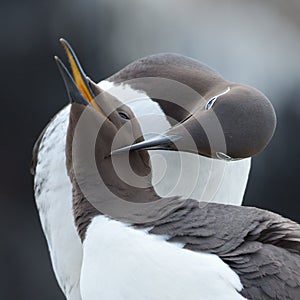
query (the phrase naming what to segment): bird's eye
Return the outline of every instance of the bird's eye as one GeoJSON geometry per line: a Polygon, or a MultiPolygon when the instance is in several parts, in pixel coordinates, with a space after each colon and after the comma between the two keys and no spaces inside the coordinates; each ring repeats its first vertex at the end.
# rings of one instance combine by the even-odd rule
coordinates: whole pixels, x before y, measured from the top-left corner
{"type": "Polygon", "coordinates": [[[124,112],[118,112],[120,117],[126,120],[130,120],[129,116],[124,112]]]}
{"type": "Polygon", "coordinates": [[[205,106],[205,110],[208,110],[212,108],[215,102],[219,97],[228,93],[231,89],[230,87],[227,87],[226,91],[223,92],[215,96],[208,101],[205,106]]]}
{"type": "Polygon", "coordinates": [[[205,108],[207,110],[211,109],[215,102],[217,98],[218,97],[214,97],[212,98],[206,103],[205,108]]]}

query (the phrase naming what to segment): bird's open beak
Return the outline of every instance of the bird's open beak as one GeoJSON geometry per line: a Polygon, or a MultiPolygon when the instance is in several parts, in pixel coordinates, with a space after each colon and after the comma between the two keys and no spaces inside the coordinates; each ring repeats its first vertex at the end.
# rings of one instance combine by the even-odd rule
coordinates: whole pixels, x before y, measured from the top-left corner
{"type": "Polygon", "coordinates": [[[74,102],[86,105],[89,104],[95,109],[99,112],[103,114],[103,112],[100,108],[95,101],[95,96],[89,84],[89,81],[81,66],[77,57],[76,57],[75,53],[67,41],[62,38],[61,37],[60,41],[63,46],[68,58],[72,70],[73,78],[68,70],[60,59],[56,55],[55,58],[57,64],[64,81],[71,103],[75,103],[74,102]]]}

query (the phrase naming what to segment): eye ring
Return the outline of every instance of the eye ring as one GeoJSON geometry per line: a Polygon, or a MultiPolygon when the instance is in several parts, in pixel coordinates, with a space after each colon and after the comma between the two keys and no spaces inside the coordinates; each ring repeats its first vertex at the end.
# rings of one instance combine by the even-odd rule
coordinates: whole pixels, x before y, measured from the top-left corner
{"type": "Polygon", "coordinates": [[[207,110],[211,109],[215,102],[217,98],[218,97],[214,97],[212,98],[207,102],[205,106],[205,110],[207,110]]]}
{"type": "Polygon", "coordinates": [[[216,96],[215,96],[208,101],[205,106],[205,110],[207,110],[211,109],[215,102],[219,97],[228,93],[231,89],[230,87],[227,87],[226,91],[225,91],[221,93],[216,96]]]}
{"type": "Polygon", "coordinates": [[[119,115],[122,119],[129,120],[131,119],[129,117],[125,112],[121,111],[117,113],[119,114],[119,115]]]}

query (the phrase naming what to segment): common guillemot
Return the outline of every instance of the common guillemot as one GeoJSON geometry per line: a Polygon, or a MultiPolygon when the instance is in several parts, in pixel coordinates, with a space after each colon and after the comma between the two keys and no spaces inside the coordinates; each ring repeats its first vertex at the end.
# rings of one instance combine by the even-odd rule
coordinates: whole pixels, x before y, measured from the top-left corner
{"type": "MultiPolygon", "coordinates": [[[[71,198],[71,185],[66,173],[64,161],[65,138],[68,124],[69,110],[69,105],[58,114],[45,130],[36,146],[34,160],[37,165],[35,169],[35,194],[42,224],[48,243],[55,273],[61,287],[68,299],[80,299],[80,293],[78,287],[82,255],[81,246],[72,217],[71,198]],[[57,201],[58,197],[62,201],[57,201]]],[[[149,90],[143,81],[144,90],[131,78],[121,79],[124,74],[135,74],[134,70],[145,65],[148,69],[152,64],[157,71],[157,65],[162,65],[163,74],[169,65],[172,70],[172,57],[177,68],[172,71],[183,72],[179,70],[180,64],[187,72],[187,78],[183,78],[183,82],[187,82],[192,76],[192,70],[197,78],[193,81],[192,89],[196,82],[205,85],[200,79],[199,74],[207,72],[214,74],[211,69],[197,62],[181,56],[172,54],[164,54],[150,57],[139,61],[131,67],[127,67],[117,75],[101,82],[100,87],[106,87],[110,93],[122,93],[130,88],[130,94],[138,95],[138,101],[126,102],[138,118],[154,110],[154,115],[159,116],[160,133],[170,129],[170,122],[165,122],[165,115],[171,116],[176,121],[181,121],[194,104],[196,100],[192,98],[184,104],[188,110],[178,109],[173,111],[171,107],[166,106],[166,99],[153,99],[148,96],[149,90]],[[147,108],[147,112],[138,113],[143,105],[147,108]],[[190,64],[196,64],[192,68],[190,64]]],[[[231,201],[236,204],[240,204],[247,180],[250,164],[249,158],[241,168],[242,161],[226,163],[225,172],[222,164],[220,168],[222,177],[218,173],[217,180],[223,179],[217,191],[210,200],[227,202],[231,201]],[[234,179],[234,188],[230,194],[229,184],[224,184],[229,176],[234,179]],[[222,200],[221,194],[227,199],[222,200]],[[229,174],[226,173],[229,168],[229,174]]],[[[72,67],[76,79],[83,79],[83,88],[86,83],[84,74],[80,73],[81,68],[76,63],[76,58],[72,53],[67,43],[63,41],[72,63],[72,56],[75,62],[72,67]]],[[[170,192],[170,186],[164,191],[167,182],[162,181],[158,189],[163,196],[174,194],[178,189],[170,192]]],[[[214,105],[217,100],[226,89],[221,92],[217,90],[209,105],[214,105]]],[[[208,169],[202,168],[199,177],[208,170],[218,171],[218,166],[211,167],[211,163],[207,163],[208,169]]],[[[149,124],[141,118],[140,123],[146,134],[149,129],[149,124]]],[[[159,169],[159,165],[152,161],[152,167],[154,171],[159,169]]],[[[201,193],[192,193],[193,198],[200,198],[201,193]]],[[[200,156],[202,166],[208,159],[200,156]]],[[[183,197],[191,191],[188,190],[182,193],[183,197]]],[[[192,168],[188,168],[188,174],[192,173],[192,168]]],[[[196,182],[196,189],[202,186],[196,182]]],[[[142,76],[148,73],[143,70],[142,76]]],[[[151,71],[148,76],[154,76],[151,71]]],[[[81,86],[81,92],[85,95],[81,86]]],[[[117,98],[122,100],[122,96],[117,98]]],[[[180,108],[180,104],[175,107],[180,108]]],[[[228,179],[228,183],[233,182],[228,179]]],[[[150,151],[150,159],[152,155],[150,151]]]]}
{"type": "Polygon", "coordinates": [[[97,101],[91,108],[79,92],[71,97],[72,103],[67,138],[66,156],[68,173],[73,186],[73,202],[75,222],[83,245],[83,256],[80,287],[83,300],[104,299],[110,300],[141,299],[181,299],[232,300],[237,299],[270,300],[274,299],[295,300],[300,297],[300,225],[271,212],[249,207],[242,207],[213,203],[200,203],[196,200],[177,197],[160,198],[151,185],[151,168],[147,151],[119,152],[116,156],[110,154],[112,149],[128,144],[140,137],[141,131],[133,113],[116,99],[108,95],[104,98],[108,101],[97,101]],[[141,182],[137,185],[132,169],[136,171],[141,182]],[[120,116],[120,109],[127,115],[126,120],[120,116]],[[119,171],[124,171],[124,167],[128,167],[122,178],[119,171]],[[106,115],[108,105],[110,113],[106,115]]]}

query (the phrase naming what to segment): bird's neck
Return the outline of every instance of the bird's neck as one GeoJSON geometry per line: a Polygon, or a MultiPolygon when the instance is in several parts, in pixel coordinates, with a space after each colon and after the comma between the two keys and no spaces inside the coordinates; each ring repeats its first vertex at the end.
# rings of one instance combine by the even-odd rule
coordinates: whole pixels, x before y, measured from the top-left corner
{"type": "Polygon", "coordinates": [[[93,170],[87,166],[84,171],[83,177],[80,170],[71,169],[69,174],[73,187],[73,206],[75,223],[82,242],[85,238],[86,231],[91,221],[95,216],[103,214],[114,219],[121,220],[125,222],[134,223],[134,217],[130,214],[139,213],[140,209],[145,210],[142,205],[160,199],[151,185],[151,176],[139,176],[140,180],[133,186],[134,180],[126,175],[118,173],[110,158],[98,164],[98,169],[93,170]]]}

